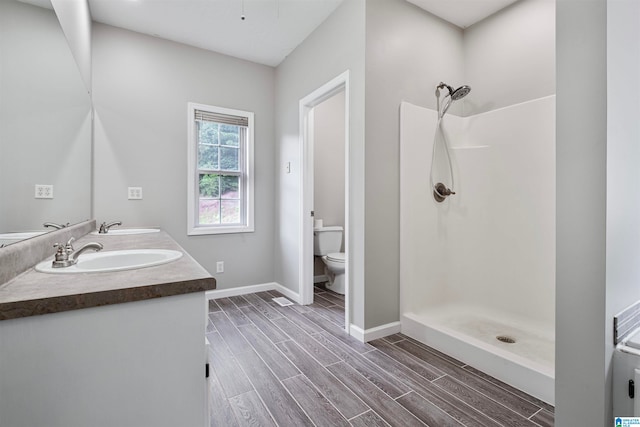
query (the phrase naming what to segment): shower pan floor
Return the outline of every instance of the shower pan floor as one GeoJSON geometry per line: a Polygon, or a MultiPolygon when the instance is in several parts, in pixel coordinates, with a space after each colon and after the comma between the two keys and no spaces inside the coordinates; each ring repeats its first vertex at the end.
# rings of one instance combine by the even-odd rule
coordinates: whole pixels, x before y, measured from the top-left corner
{"type": "Polygon", "coordinates": [[[497,346],[503,350],[528,359],[543,366],[553,372],[555,361],[555,343],[553,339],[543,336],[536,331],[529,330],[525,327],[519,326],[517,322],[510,321],[507,317],[490,318],[482,314],[467,314],[459,311],[459,314],[440,317],[440,321],[448,328],[459,333],[468,335],[485,343],[497,346]],[[496,339],[500,336],[511,338],[516,342],[506,343],[496,339]]]}
{"type": "Polygon", "coordinates": [[[448,304],[422,310],[417,313],[403,313],[402,331],[406,334],[470,364],[480,368],[512,385],[541,384],[533,389],[524,389],[529,393],[553,404],[553,380],[555,376],[555,343],[553,331],[546,331],[532,322],[492,310],[461,305],[448,304]],[[509,372],[505,372],[505,366],[510,366],[509,372]],[[512,376],[508,378],[501,375],[512,376]]]}

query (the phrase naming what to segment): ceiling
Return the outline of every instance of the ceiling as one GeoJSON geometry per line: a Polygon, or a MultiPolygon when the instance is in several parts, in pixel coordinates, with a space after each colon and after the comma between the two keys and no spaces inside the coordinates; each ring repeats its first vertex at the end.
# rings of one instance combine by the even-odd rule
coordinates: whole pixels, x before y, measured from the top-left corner
{"type": "MultiPolygon", "coordinates": [[[[344,0],[87,0],[94,21],[221,53],[270,66],[276,66],[325,20],[344,0]],[[245,19],[240,19],[244,13],[245,19]]],[[[50,0],[19,0],[26,3],[51,8],[50,0]]]]}
{"type": "Polygon", "coordinates": [[[406,0],[433,14],[461,28],[466,28],[482,20],[518,0],[406,0]]]}
{"type": "MultiPolygon", "coordinates": [[[[221,53],[270,66],[276,66],[327,18],[344,0],[88,0],[92,17],[94,21],[221,53]]],[[[517,0],[406,0],[464,29],[517,0]]],[[[51,8],[50,0],[19,0],[24,2],[51,8]]]]}

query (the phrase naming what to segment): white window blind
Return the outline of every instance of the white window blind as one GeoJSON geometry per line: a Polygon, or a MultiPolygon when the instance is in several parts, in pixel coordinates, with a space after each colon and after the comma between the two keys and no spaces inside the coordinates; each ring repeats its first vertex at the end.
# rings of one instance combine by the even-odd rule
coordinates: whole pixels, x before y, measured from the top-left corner
{"type": "Polygon", "coordinates": [[[195,117],[194,117],[196,121],[206,121],[230,125],[247,127],[249,123],[248,117],[228,115],[207,111],[197,110],[196,108],[195,113],[195,117]]]}

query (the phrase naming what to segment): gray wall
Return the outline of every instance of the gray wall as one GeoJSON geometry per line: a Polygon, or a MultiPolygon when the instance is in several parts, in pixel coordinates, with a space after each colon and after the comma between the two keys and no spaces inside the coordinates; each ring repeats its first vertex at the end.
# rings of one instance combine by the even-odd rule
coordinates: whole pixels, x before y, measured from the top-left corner
{"type": "Polygon", "coordinates": [[[276,254],[276,282],[298,293],[300,240],[299,211],[302,196],[300,182],[301,147],[299,141],[299,101],[319,87],[346,71],[350,70],[350,133],[349,181],[351,196],[349,210],[351,228],[349,232],[350,246],[352,253],[350,260],[349,281],[351,285],[353,300],[359,304],[352,307],[352,321],[361,328],[364,323],[363,305],[364,301],[364,150],[364,64],[365,46],[364,35],[365,31],[364,0],[347,0],[276,68],[276,165],[277,169],[276,182],[277,193],[275,250],[276,254]],[[285,173],[284,164],[291,161],[292,169],[290,174],[285,173]]]}
{"type": "Polygon", "coordinates": [[[225,273],[215,275],[219,288],[272,282],[274,278],[273,257],[274,235],[274,69],[223,55],[96,23],[94,27],[93,51],[94,57],[93,92],[95,111],[95,216],[98,221],[123,220],[123,226],[158,226],[165,230],[210,272],[215,272],[215,261],[225,261],[225,273]],[[255,232],[234,234],[187,237],[187,105],[189,101],[255,112],[255,232]],[[127,186],[142,186],[143,200],[127,201],[127,186]]]}
{"type": "MultiPolygon", "coordinates": [[[[366,173],[366,245],[365,262],[366,268],[365,327],[370,328],[399,320],[399,107],[402,99],[428,108],[437,109],[434,94],[435,86],[443,80],[452,85],[463,82],[463,34],[459,28],[442,20],[403,0],[368,0],[366,11],[366,173]]],[[[425,136],[425,143],[429,143],[430,136],[425,136]]]]}
{"type": "Polygon", "coordinates": [[[92,21],[87,0],[78,0],[74,1],[62,0],[50,0],[55,11],[69,45],[69,47],[76,61],[86,87],[89,92],[91,91],[91,35],[92,21]]]}
{"type": "MultiPolygon", "coordinates": [[[[636,185],[640,182],[640,123],[640,93],[636,90],[625,96],[621,96],[640,75],[640,3],[636,0],[608,0],[607,5],[607,187],[606,299],[605,332],[605,388],[606,404],[610,405],[611,358],[614,350],[612,333],[614,316],[640,298],[640,238],[640,193],[636,185]]],[[[615,416],[608,405],[607,414],[615,416]]]]}
{"type": "Polygon", "coordinates": [[[606,42],[607,0],[558,0],[556,20],[557,42],[557,71],[556,214],[556,401],[555,422],[559,427],[611,425],[611,389],[605,378],[605,369],[609,356],[605,353],[606,330],[610,323],[606,316],[606,270],[607,142],[607,91],[606,42]]]}
{"type": "Polygon", "coordinates": [[[476,114],[555,94],[555,0],[522,0],[464,30],[464,61],[465,83],[473,88],[464,105],[464,116],[476,114]]]}
{"type": "Polygon", "coordinates": [[[62,29],[53,11],[12,0],[1,0],[0,5],[0,231],[43,230],[42,222],[79,222],[90,218],[90,173],[91,149],[90,98],[62,29]],[[54,185],[54,199],[34,199],[34,184],[54,185]]]}
{"type": "Polygon", "coordinates": [[[314,108],[314,205],[315,219],[322,219],[325,226],[345,226],[345,102],[345,92],[340,92],[314,108]]]}

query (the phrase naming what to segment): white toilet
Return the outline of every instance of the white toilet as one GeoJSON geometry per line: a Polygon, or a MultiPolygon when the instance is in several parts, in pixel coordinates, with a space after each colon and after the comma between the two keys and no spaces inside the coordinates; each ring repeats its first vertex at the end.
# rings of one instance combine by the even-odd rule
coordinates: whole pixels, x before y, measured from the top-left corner
{"type": "Polygon", "coordinates": [[[329,226],[327,227],[318,227],[314,228],[314,256],[321,256],[325,266],[325,274],[329,280],[327,287],[330,290],[343,295],[345,294],[345,253],[339,251],[342,245],[343,229],[341,226],[329,226]]]}

